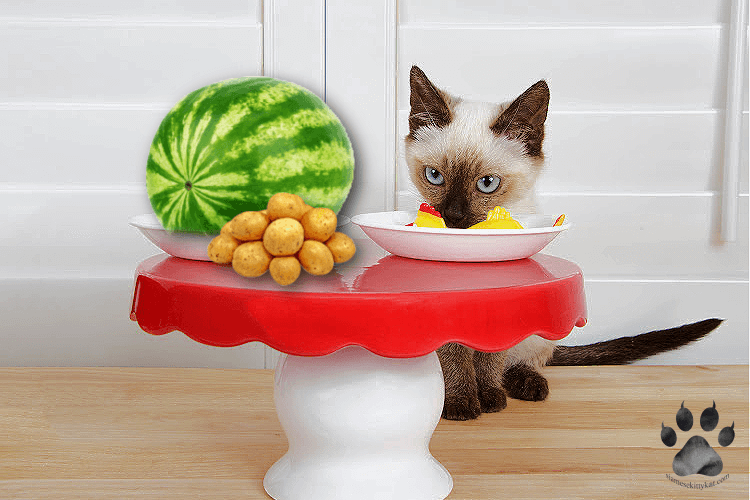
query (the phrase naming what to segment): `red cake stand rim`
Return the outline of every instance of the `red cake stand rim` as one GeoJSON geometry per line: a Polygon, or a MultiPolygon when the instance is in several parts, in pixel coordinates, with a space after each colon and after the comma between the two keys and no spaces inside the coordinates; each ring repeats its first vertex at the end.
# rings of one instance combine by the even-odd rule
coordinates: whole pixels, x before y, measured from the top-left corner
{"type": "MultiPolygon", "coordinates": [[[[160,256],[145,260],[138,268],[130,316],[146,332],[157,336],[178,330],[197,342],[213,346],[228,347],[259,341],[284,353],[301,356],[319,356],[328,354],[350,345],[358,345],[380,356],[396,358],[423,356],[450,342],[459,343],[480,351],[498,351],[507,349],[533,334],[551,340],[563,339],[577,326],[586,325],[586,306],[582,273],[575,265],[567,261],[576,271],[530,284],[476,289],[435,291],[427,295],[416,291],[396,292],[359,291],[356,287],[334,292],[300,292],[230,287],[175,279],[152,272],[160,263],[176,257],[160,256]]],[[[184,266],[186,270],[194,268],[194,263],[170,261],[169,265],[184,266]]],[[[399,265],[412,265],[395,260],[385,262],[399,272],[399,265]]]]}

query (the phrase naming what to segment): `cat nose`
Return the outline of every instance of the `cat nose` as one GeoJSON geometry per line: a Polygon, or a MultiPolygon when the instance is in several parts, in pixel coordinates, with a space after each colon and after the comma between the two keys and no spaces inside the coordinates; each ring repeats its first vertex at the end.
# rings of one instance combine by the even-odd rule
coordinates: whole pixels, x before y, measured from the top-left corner
{"type": "Polygon", "coordinates": [[[469,227],[464,224],[465,222],[465,213],[460,203],[451,203],[441,212],[448,227],[458,228],[462,228],[469,227]]]}

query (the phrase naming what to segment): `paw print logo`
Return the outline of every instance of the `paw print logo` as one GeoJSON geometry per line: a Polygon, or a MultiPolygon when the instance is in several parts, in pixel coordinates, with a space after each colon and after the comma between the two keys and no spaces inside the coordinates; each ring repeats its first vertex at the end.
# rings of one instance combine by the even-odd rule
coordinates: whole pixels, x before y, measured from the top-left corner
{"type": "MultiPolygon", "coordinates": [[[[679,476],[685,476],[696,474],[707,476],[716,476],[721,473],[723,466],[722,459],[705,438],[701,436],[695,435],[690,437],[681,450],[675,455],[672,466],[675,473],[679,476]]],[[[705,409],[700,416],[700,426],[706,432],[713,432],[719,424],[719,414],[714,400],[713,406],[705,409]]],[[[690,410],[684,407],[684,400],[676,415],[676,424],[681,431],[688,432],[693,428],[693,416],[690,410]]],[[[718,434],[718,443],[723,447],[729,446],[733,442],[735,435],[733,422],[731,426],[724,427],[718,434]]],[[[666,446],[671,447],[677,443],[677,434],[673,428],[666,426],[662,421],[661,440],[666,446]]]]}

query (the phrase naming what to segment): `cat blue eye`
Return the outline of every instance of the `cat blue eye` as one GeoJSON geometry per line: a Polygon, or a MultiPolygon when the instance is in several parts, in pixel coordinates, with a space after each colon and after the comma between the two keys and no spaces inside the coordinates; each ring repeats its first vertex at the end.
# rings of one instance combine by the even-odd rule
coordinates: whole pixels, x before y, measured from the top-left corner
{"type": "Polygon", "coordinates": [[[444,182],[444,177],[439,171],[435,169],[430,167],[425,167],[425,176],[428,181],[429,182],[434,185],[442,185],[444,182]]]}
{"type": "Polygon", "coordinates": [[[501,178],[497,176],[492,175],[488,175],[481,178],[477,183],[477,187],[482,193],[489,194],[497,190],[501,182],[501,178]]]}

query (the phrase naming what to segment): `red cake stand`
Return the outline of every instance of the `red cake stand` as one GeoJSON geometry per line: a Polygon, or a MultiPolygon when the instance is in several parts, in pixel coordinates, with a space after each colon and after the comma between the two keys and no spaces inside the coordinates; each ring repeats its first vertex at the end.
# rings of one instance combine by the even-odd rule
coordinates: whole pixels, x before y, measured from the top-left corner
{"type": "Polygon", "coordinates": [[[497,351],[509,348],[532,334],[556,341],[587,322],[582,271],[567,260],[541,254],[520,261],[487,263],[459,263],[413,260],[390,255],[368,240],[360,240],[355,258],[334,268],[331,274],[321,277],[302,274],[296,283],[283,288],[267,275],[250,279],[237,275],[230,267],[162,255],[147,259],[138,266],[131,315],[144,331],[158,336],[176,330],[203,344],[230,347],[257,340],[282,352],[275,374],[274,399],[278,415],[289,442],[289,451],[266,473],[263,487],[276,500],[390,499],[444,499],[452,489],[451,475],[430,455],[428,444],[441,415],[444,397],[443,377],[435,349],[451,341],[484,351],[497,351]]]}

